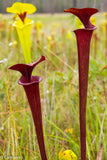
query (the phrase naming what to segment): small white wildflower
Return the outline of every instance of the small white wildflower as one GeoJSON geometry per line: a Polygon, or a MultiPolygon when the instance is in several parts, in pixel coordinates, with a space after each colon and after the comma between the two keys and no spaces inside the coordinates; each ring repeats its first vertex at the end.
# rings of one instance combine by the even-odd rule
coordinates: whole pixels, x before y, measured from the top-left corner
{"type": "Polygon", "coordinates": [[[14,44],[11,42],[10,41],[9,46],[12,46],[14,44]]]}
{"type": "Polygon", "coordinates": [[[7,57],[6,59],[5,57],[4,59],[0,61],[0,64],[8,61],[7,57]]]}
{"type": "Polygon", "coordinates": [[[45,91],[48,93],[46,94],[49,94],[49,90],[45,91]]]}
{"type": "Polygon", "coordinates": [[[47,48],[47,46],[44,46],[45,51],[47,48]]]}
{"type": "Polygon", "coordinates": [[[77,70],[74,70],[74,73],[77,73],[77,70]]]}
{"type": "Polygon", "coordinates": [[[0,130],[4,130],[4,129],[3,125],[0,129],[0,130]]]}
{"type": "Polygon", "coordinates": [[[98,98],[95,96],[94,95],[93,100],[96,100],[98,98]]]}

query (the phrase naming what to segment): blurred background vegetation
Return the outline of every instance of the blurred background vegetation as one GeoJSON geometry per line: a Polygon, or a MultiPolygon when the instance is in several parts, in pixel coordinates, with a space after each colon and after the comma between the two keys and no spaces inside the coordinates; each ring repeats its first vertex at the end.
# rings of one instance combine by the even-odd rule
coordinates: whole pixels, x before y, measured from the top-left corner
{"type": "MultiPolygon", "coordinates": [[[[61,149],[71,149],[77,156],[80,160],[80,150],[79,143],[80,145],[79,118],[79,100],[78,93],[79,89],[78,78],[78,66],[77,47],[75,35],[72,31],[83,27],[78,19],[71,14],[35,14],[28,17],[35,21],[32,27],[31,38],[32,44],[31,48],[32,62],[38,59],[42,55],[46,56],[47,61],[36,67],[33,74],[42,76],[43,80],[40,85],[41,100],[45,141],[47,153],[49,160],[58,160],[58,155],[61,149]]],[[[22,55],[22,50],[15,30],[12,26],[13,15],[9,14],[0,14],[0,158],[2,157],[7,160],[9,156],[15,157],[19,156],[26,160],[40,160],[40,156],[34,127],[29,106],[24,92],[22,87],[17,84],[20,74],[8,70],[9,67],[17,63],[24,63],[24,59],[22,55]]],[[[90,56],[88,91],[87,106],[87,160],[96,160],[98,154],[102,148],[103,156],[102,160],[107,160],[107,69],[102,70],[107,64],[107,13],[97,13],[92,17],[91,22],[98,27],[94,32],[91,43],[90,56]]],[[[102,11],[106,11],[107,7],[105,0],[82,0],[39,0],[23,0],[23,2],[32,3],[37,7],[37,13],[48,13],[63,12],[64,9],[72,7],[95,7],[102,11]]],[[[0,13],[6,13],[6,8],[12,5],[16,1],[12,0],[0,0],[0,13]]]]}
{"type": "Polygon", "coordinates": [[[107,0],[0,0],[0,12],[2,13],[6,13],[6,7],[12,6],[11,5],[15,2],[21,2],[30,3],[34,4],[37,8],[37,12],[40,13],[46,13],[63,12],[64,10],[65,9],[73,7],[83,8],[84,7],[95,7],[99,9],[101,11],[107,11],[107,0]]]}

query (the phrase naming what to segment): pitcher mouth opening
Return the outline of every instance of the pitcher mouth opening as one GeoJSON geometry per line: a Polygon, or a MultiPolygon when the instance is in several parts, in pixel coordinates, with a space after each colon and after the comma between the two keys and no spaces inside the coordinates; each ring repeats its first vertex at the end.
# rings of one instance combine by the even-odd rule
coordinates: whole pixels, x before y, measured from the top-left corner
{"type": "Polygon", "coordinates": [[[42,81],[42,77],[38,76],[31,76],[31,79],[29,83],[26,78],[23,76],[22,75],[18,82],[19,85],[21,85],[25,86],[30,85],[36,83],[38,83],[42,81]]]}

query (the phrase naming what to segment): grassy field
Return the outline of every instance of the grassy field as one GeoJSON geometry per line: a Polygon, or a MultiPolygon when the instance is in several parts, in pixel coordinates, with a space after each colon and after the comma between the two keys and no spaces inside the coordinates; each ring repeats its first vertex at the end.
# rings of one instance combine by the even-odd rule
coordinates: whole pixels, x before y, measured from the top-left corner
{"type": "MultiPolygon", "coordinates": [[[[80,160],[80,143],[79,136],[80,138],[79,123],[79,100],[78,69],[78,63],[76,39],[74,33],[71,31],[82,27],[76,18],[69,14],[57,14],[49,15],[43,14],[45,15],[34,15],[31,17],[34,21],[32,28],[32,34],[31,38],[32,42],[32,63],[42,55],[46,56],[47,60],[36,67],[33,73],[35,75],[40,75],[43,79],[40,85],[42,109],[43,116],[44,132],[45,141],[48,158],[50,160],[58,160],[58,154],[62,148],[67,149],[71,149],[77,156],[80,160]],[[35,29],[37,24],[41,26],[39,32],[35,29]]],[[[20,73],[8,70],[8,67],[17,63],[24,63],[24,59],[21,47],[16,35],[12,26],[12,16],[8,15],[1,15],[0,18],[0,86],[0,159],[6,159],[13,159],[40,160],[40,156],[33,122],[30,110],[23,88],[16,83],[20,77],[20,73]]],[[[107,23],[103,12],[95,15],[94,23],[96,23],[97,28],[94,32],[91,43],[90,59],[87,106],[87,160],[93,160],[97,159],[97,154],[102,143],[103,156],[103,160],[107,160],[107,69],[102,70],[107,64],[107,49],[106,42],[107,44],[106,27],[107,23]]]]}

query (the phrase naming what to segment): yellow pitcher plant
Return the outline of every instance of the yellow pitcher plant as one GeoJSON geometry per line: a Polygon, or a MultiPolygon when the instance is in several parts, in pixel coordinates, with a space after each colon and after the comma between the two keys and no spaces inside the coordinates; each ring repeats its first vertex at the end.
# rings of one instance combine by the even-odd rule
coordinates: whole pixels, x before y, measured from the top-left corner
{"type": "Polygon", "coordinates": [[[26,17],[27,14],[31,14],[35,12],[36,11],[36,7],[32,4],[17,2],[15,2],[12,6],[7,8],[7,12],[14,13],[21,19],[16,19],[14,23],[13,24],[14,28],[15,27],[18,34],[19,39],[22,47],[25,61],[25,63],[31,63],[31,42],[30,38],[31,34],[31,27],[33,22],[34,21],[27,18],[26,17]]]}

